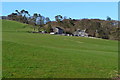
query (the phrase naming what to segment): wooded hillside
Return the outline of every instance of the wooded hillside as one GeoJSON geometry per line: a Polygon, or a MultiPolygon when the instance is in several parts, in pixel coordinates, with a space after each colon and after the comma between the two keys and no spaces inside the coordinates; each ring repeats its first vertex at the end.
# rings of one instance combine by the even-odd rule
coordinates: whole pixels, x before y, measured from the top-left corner
{"type": "Polygon", "coordinates": [[[47,31],[45,32],[50,33],[52,28],[55,27],[59,27],[63,29],[65,34],[73,34],[77,29],[84,30],[85,30],[86,33],[88,33],[88,36],[93,37],[101,38],[106,39],[115,40],[119,40],[120,28],[118,24],[119,22],[115,20],[113,20],[109,17],[108,16],[106,20],[96,19],[81,19],[77,20],[79,19],[66,18],[66,16],[64,17],[61,15],[59,15],[55,16],[55,21],[51,21],[49,17],[45,17],[39,14],[35,13],[31,16],[28,11],[24,10],[18,11],[19,10],[15,10],[16,12],[11,14],[6,17],[4,15],[3,19],[15,20],[16,21],[28,24],[33,25],[33,29],[38,31],[39,33],[42,30],[47,31]]]}

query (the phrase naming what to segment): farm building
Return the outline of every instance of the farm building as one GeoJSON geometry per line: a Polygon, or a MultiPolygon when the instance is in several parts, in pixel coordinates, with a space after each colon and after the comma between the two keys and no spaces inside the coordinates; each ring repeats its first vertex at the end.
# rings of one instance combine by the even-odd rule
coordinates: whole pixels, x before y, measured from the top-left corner
{"type": "Polygon", "coordinates": [[[81,30],[79,29],[72,34],[75,36],[77,36],[88,37],[88,35],[85,31],[87,30],[81,30]]]}
{"type": "Polygon", "coordinates": [[[58,27],[51,28],[54,29],[52,30],[54,31],[49,34],[63,34],[63,29],[62,29],[58,27]]]}

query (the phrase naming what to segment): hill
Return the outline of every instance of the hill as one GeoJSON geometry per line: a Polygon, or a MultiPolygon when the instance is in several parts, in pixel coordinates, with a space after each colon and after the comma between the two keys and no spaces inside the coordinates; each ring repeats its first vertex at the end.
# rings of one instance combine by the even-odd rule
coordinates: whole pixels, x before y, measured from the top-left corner
{"type": "Polygon", "coordinates": [[[113,40],[95,39],[80,37],[67,36],[51,35],[47,34],[31,33],[26,32],[32,30],[32,26],[14,21],[7,20],[3,20],[2,22],[3,28],[3,39],[2,44],[3,50],[3,77],[8,78],[106,78],[113,77],[117,75],[118,65],[118,42],[113,40]]]}
{"type": "MultiPolygon", "coordinates": [[[[18,11],[19,10],[15,10],[15,13],[11,13],[10,15],[6,16],[2,16],[2,19],[6,19],[16,21],[23,23],[30,24],[34,26],[34,30],[36,29],[37,33],[38,32],[44,31],[48,33],[53,32],[52,28],[58,27],[62,29],[64,34],[75,35],[76,35],[75,32],[79,30],[83,31],[84,29],[84,31],[89,37],[93,37],[105,39],[114,40],[119,40],[120,31],[120,27],[118,25],[120,22],[116,20],[112,20],[108,15],[106,20],[98,19],[89,19],[85,18],[81,19],[75,19],[64,17],[61,15],[56,15],[55,17],[55,21],[51,21],[49,17],[46,17],[41,15],[37,13],[35,13],[31,16],[28,11],[24,10],[18,11]]],[[[79,33],[76,34],[79,35],[79,33]]]]}
{"type": "Polygon", "coordinates": [[[63,29],[64,31],[64,33],[73,34],[74,34],[75,31],[80,30],[85,30],[85,31],[88,35],[89,37],[93,37],[105,39],[114,40],[119,40],[118,35],[119,37],[120,30],[118,26],[118,21],[112,20],[111,21],[96,19],[78,19],[80,20],[74,19],[64,19],[61,21],[52,21],[46,24],[45,24],[44,28],[46,29],[44,30],[51,31],[49,30],[51,26],[52,27],[57,27],[57,26],[63,29]]]}

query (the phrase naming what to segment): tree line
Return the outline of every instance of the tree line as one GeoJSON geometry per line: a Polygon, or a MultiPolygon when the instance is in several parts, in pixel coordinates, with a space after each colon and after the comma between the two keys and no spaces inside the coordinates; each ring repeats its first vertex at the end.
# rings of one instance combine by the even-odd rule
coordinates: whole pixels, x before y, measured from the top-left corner
{"type": "Polygon", "coordinates": [[[63,29],[64,31],[64,33],[69,34],[73,34],[77,29],[86,30],[86,34],[87,32],[89,36],[94,37],[106,39],[117,40],[119,40],[120,28],[118,25],[119,25],[119,22],[115,20],[112,20],[109,16],[105,19],[107,20],[95,19],[77,19],[67,18],[65,15],[64,17],[61,15],[56,15],[55,17],[55,21],[51,21],[49,17],[45,17],[40,14],[36,13],[35,13],[32,15],[30,15],[28,11],[24,10],[18,11],[19,10],[15,10],[15,12],[10,14],[10,15],[7,16],[7,19],[12,20],[13,20],[27,24],[33,25],[34,32],[35,31],[37,30],[39,33],[41,30],[45,30],[48,33],[50,33],[53,27],[59,27],[63,29]]]}

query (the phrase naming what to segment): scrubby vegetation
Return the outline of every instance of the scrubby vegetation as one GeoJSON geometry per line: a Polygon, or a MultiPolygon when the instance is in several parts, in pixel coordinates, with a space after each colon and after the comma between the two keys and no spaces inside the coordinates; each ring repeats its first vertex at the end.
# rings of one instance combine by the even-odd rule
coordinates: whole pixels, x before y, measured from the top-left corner
{"type": "Polygon", "coordinates": [[[41,15],[36,13],[31,16],[28,11],[24,10],[19,11],[17,10],[16,9],[16,13],[13,13],[7,16],[7,19],[12,20],[18,21],[24,23],[33,25],[34,32],[35,31],[41,32],[39,31],[44,30],[48,33],[52,32],[51,31],[51,28],[54,27],[59,27],[63,29],[64,31],[64,33],[71,34],[77,30],[77,29],[86,30],[86,34],[87,32],[89,36],[94,37],[106,39],[115,40],[119,40],[120,31],[120,27],[118,25],[119,22],[111,19],[112,18],[108,17],[107,18],[106,20],[94,19],[80,19],[80,20],[68,18],[66,16],[64,17],[61,15],[59,15],[55,16],[55,20],[57,21],[52,21],[48,18],[50,17],[45,17],[41,15]]]}

